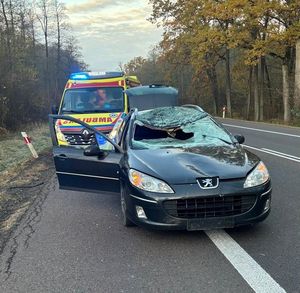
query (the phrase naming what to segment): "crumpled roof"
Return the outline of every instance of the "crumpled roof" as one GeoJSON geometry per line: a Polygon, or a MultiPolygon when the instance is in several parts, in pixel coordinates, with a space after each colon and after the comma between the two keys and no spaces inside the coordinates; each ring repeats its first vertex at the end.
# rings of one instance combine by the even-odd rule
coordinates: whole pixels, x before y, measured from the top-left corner
{"type": "Polygon", "coordinates": [[[192,123],[209,115],[205,112],[200,111],[194,108],[174,106],[172,107],[165,107],[157,108],[147,111],[139,112],[137,116],[137,120],[141,122],[145,125],[157,128],[171,128],[180,127],[190,123],[192,123]]]}

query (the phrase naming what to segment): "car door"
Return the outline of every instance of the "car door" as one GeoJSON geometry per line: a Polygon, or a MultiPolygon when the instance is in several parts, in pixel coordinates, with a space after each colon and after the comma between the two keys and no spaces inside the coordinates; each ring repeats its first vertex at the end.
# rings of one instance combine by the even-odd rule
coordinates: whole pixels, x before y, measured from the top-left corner
{"type": "MultiPolygon", "coordinates": [[[[69,116],[57,115],[49,115],[50,128],[53,145],[53,156],[60,189],[76,190],[80,191],[99,192],[120,192],[119,171],[119,164],[123,154],[122,148],[101,132],[95,129],[89,125],[79,120],[69,116]],[[85,143],[84,139],[82,145],[76,144],[66,134],[69,127],[65,127],[69,122],[73,122],[77,123],[76,128],[79,134],[81,133],[85,135],[89,134],[94,136],[96,144],[92,145],[88,145],[89,138],[85,143]]],[[[74,126],[72,126],[71,133],[74,133],[74,126]]]]}

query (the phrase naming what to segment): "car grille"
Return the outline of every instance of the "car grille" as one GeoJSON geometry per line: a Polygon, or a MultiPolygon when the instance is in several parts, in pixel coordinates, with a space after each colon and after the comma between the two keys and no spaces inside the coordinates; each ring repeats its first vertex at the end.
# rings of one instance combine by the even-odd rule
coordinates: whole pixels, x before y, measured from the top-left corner
{"type": "Polygon", "coordinates": [[[204,218],[221,217],[232,216],[242,214],[246,212],[252,208],[256,201],[256,196],[246,196],[225,196],[223,197],[217,196],[202,198],[204,197],[187,199],[169,200],[163,202],[163,205],[168,214],[175,217],[188,219],[193,218],[204,218]]]}
{"type": "Polygon", "coordinates": [[[89,145],[94,144],[96,143],[95,139],[95,135],[94,134],[90,134],[88,137],[81,134],[64,134],[65,137],[67,141],[70,145],[89,145]]]}

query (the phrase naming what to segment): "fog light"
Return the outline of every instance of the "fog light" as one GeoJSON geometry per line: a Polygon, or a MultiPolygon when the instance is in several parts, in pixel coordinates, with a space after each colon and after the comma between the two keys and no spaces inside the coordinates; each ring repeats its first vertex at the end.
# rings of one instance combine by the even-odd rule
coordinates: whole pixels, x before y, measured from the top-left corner
{"type": "Polygon", "coordinates": [[[147,219],[147,217],[145,213],[143,208],[140,206],[136,206],[136,211],[138,218],[143,219],[147,219]]]}
{"type": "Polygon", "coordinates": [[[264,211],[266,211],[270,209],[271,204],[271,200],[269,199],[267,199],[265,203],[264,211]]]}

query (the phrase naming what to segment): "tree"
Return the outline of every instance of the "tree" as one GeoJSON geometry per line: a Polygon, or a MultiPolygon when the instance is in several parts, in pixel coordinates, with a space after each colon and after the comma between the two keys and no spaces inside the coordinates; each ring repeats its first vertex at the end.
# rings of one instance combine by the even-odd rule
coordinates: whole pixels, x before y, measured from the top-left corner
{"type": "Polygon", "coordinates": [[[44,38],[45,46],[45,58],[46,62],[45,67],[45,73],[44,77],[47,90],[47,95],[48,101],[50,98],[50,89],[49,68],[49,28],[50,8],[50,0],[39,0],[38,5],[39,11],[36,16],[39,22],[40,23],[44,38]]]}
{"type": "Polygon", "coordinates": [[[300,39],[299,39],[296,44],[296,59],[295,78],[295,83],[294,100],[294,111],[295,115],[300,116],[300,39]]]}
{"type": "Polygon", "coordinates": [[[137,57],[135,57],[122,67],[124,67],[124,71],[128,74],[138,74],[138,73],[141,69],[145,63],[146,61],[147,60],[143,57],[139,56],[137,57]]]}
{"type": "Polygon", "coordinates": [[[66,23],[67,17],[67,16],[65,12],[65,5],[57,0],[54,0],[53,3],[56,31],[56,47],[57,45],[56,54],[56,61],[55,66],[56,64],[55,71],[56,69],[55,80],[55,92],[54,96],[57,97],[59,92],[60,92],[62,84],[61,83],[63,70],[62,68],[61,59],[63,44],[63,33],[68,30],[68,27],[66,23]]]}
{"type": "Polygon", "coordinates": [[[270,5],[270,11],[269,15],[271,20],[271,24],[268,31],[269,35],[267,42],[268,53],[282,60],[282,77],[283,89],[282,91],[284,111],[284,120],[287,124],[291,118],[291,100],[290,96],[291,88],[290,80],[294,65],[295,53],[295,46],[300,34],[299,18],[300,16],[300,5],[299,1],[285,0],[272,1],[270,5]]]}
{"type": "MultiPolygon", "coordinates": [[[[300,70],[300,60],[296,67],[295,78],[294,100],[290,98],[293,86],[292,78],[295,65],[296,42],[300,39],[300,2],[293,0],[183,0],[150,0],[153,10],[151,21],[164,28],[164,35],[160,45],[160,50],[154,66],[161,69],[165,78],[178,87],[186,96],[185,101],[201,102],[201,106],[207,106],[214,114],[225,101],[229,113],[259,120],[283,117],[287,123],[291,120],[291,106],[295,114],[300,113],[300,82],[298,78],[300,70]],[[182,73],[185,69],[187,73],[187,77],[182,73]]],[[[146,68],[150,69],[151,58],[147,58],[140,66],[139,72],[145,72],[146,68]]]]}
{"type": "MultiPolygon", "coordinates": [[[[33,5],[35,1],[25,0],[1,0],[0,5],[0,128],[16,129],[25,123],[45,120],[49,111],[50,105],[50,101],[49,97],[62,91],[69,74],[73,70],[80,70],[87,67],[81,60],[80,49],[76,45],[76,41],[74,38],[66,40],[61,33],[66,23],[66,19],[59,17],[60,27],[60,36],[58,41],[50,34],[53,21],[58,19],[54,17],[56,9],[50,9],[55,3],[48,1],[39,1],[40,7],[33,5]],[[57,43],[59,43],[60,67],[60,76],[57,75],[57,62],[58,48],[57,43]],[[43,35],[45,41],[41,43],[36,36],[43,35]],[[55,87],[55,78],[59,79],[58,88],[55,87]],[[43,14],[44,8],[46,8],[46,14],[43,14]],[[48,65],[46,74],[46,64],[48,65]],[[40,26],[36,25],[39,22],[40,26]],[[42,21],[40,22],[37,17],[42,21]]],[[[61,7],[61,3],[57,0],[57,7],[61,7]]]]}

